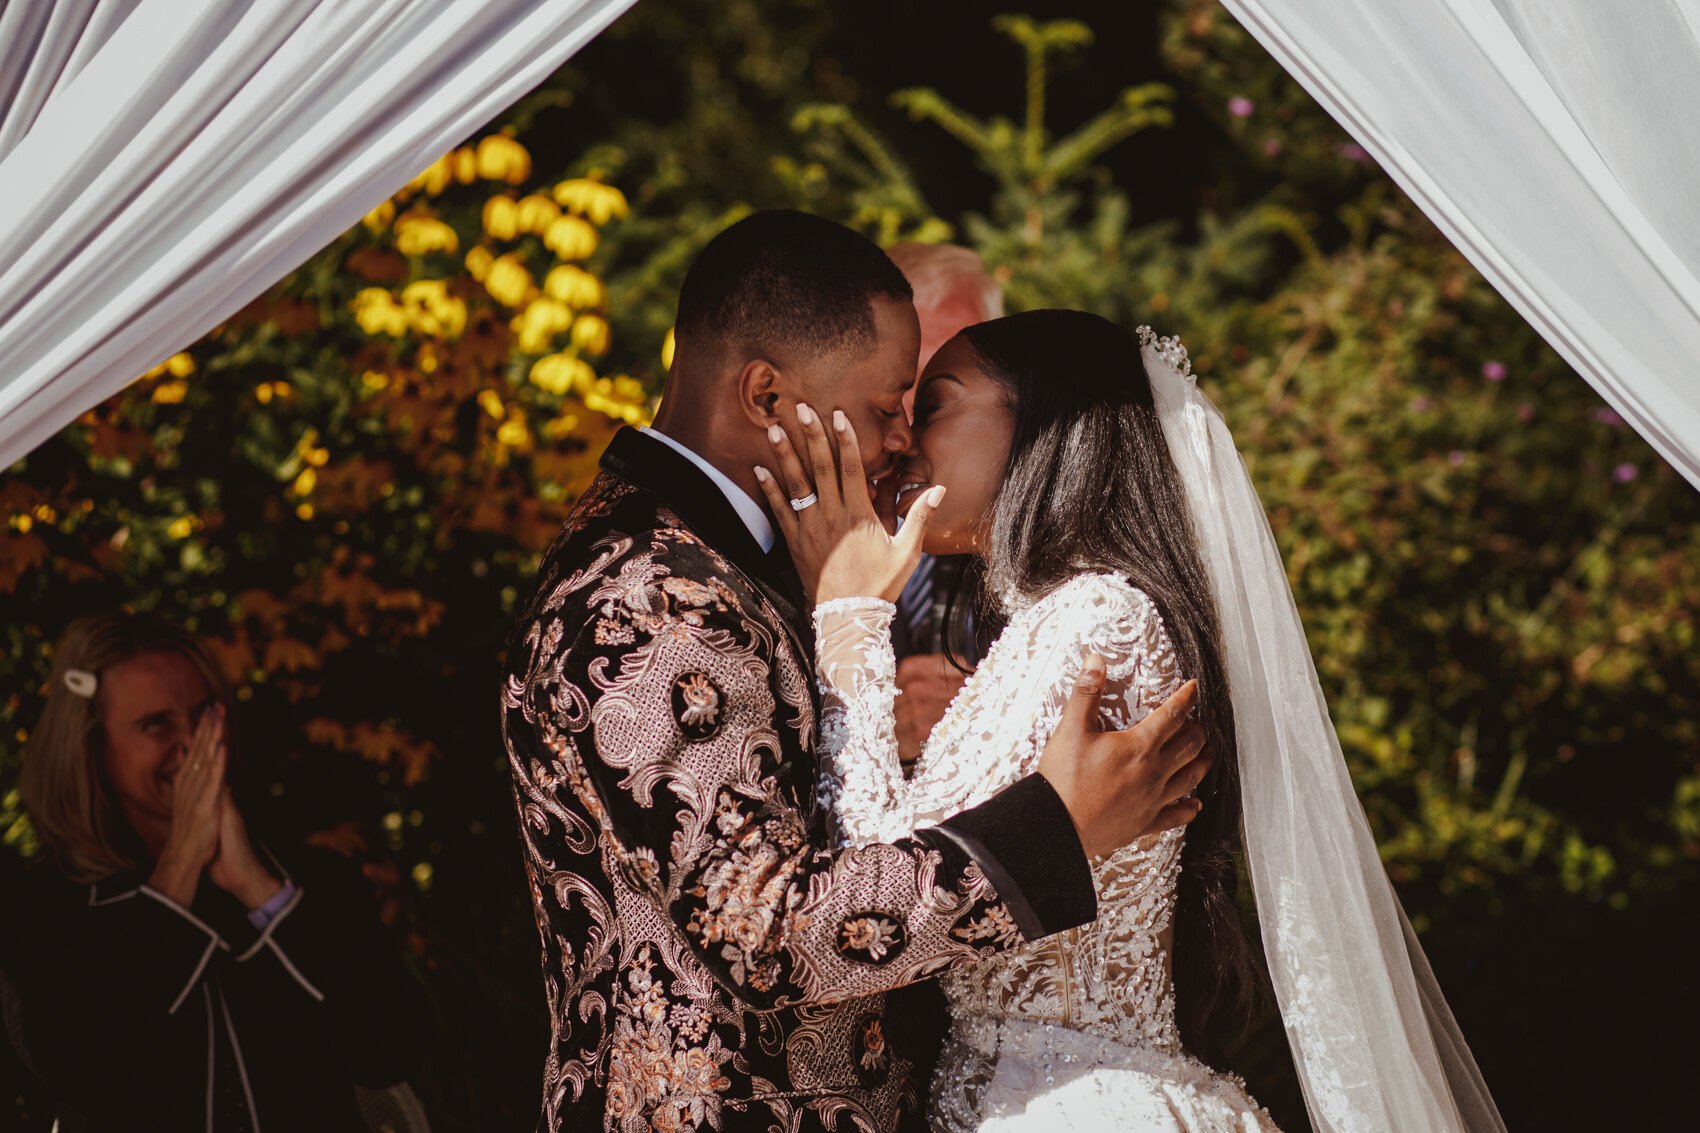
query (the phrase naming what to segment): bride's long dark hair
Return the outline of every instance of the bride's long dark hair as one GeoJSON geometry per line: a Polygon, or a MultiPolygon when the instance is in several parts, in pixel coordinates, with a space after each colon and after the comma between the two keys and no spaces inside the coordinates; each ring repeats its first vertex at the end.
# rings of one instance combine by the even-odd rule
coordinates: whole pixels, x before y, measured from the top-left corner
{"type": "Polygon", "coordinates": [[[984,592],[1038,597],[1085,570],[1108,571],[1125,577],[1150,597],[1162,616],[1184,673],[1200,681],[1199,713],[1215,760],[1199,791],[1204,810],[1186,829],[1174,926],[1174,967],[1178,1024],[1186,1047],[1208,1061],[1220,1061],[1224,1046],[1241,1036],[1263,1004],[1267,976],[1240,919],[1237,898],[1241,816],[1233,715],[1215,603],[1191,526],[1185,495],[1161,428],[1138,344],[1128,332],[1099,316],[1072,310],[1035,310],[981,323],[962,332],[988,374],[1007,388],[1015,423],[1007,469],[992,508],[984,564],[984,592]]]}

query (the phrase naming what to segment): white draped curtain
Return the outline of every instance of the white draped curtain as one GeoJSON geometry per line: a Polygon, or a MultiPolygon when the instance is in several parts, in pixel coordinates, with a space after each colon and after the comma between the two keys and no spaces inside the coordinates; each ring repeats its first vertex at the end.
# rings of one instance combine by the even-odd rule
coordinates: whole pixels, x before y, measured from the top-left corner
{"type": "Polygon", "coordinates": [[[625,10],[634,0],[0,0],[0,470],[8,467],[77,416],[238,310],[541,81],[625,10]]]}
{"type": "Polygon", "coordinates": [[[1511,303],[1674,467],[1700,488],[1700,130],[1692,124],[1700,98],[1700,0],[1222,0],[1225,5],[1379,162],[1511,303]]]}

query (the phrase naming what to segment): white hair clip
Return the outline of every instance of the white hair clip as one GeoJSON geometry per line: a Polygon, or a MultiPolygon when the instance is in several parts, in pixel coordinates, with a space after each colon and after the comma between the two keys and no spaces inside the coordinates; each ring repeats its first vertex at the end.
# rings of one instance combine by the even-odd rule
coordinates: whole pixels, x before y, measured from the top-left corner
{"type": "Polygon", "coordinates": [[[66,670],[63,676],[64,685],[71,693],[86,699],[92,699],[96,694],[98,687],[98,681],[96,675],[83,669],[72,668],[66,670]]]}

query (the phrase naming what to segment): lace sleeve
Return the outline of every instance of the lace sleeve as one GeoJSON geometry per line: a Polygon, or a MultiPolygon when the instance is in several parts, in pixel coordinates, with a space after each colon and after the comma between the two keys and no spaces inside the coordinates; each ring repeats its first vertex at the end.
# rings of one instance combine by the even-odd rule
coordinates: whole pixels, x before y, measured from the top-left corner
{"type": "Polygon", "coordinates": [[[895,662],[888,631],[894,609],[891,604],[863,598],[828,603],[816,610],[817,672],[823,696],[821,739],[822,795],[835,817],[839,838],[851,844],[886,841],[975,806],[1034,770],[1068,698],[1083,656],[1091,651],[1107,658],[1107,682],[1101,705],[1104,726],[1123,729],[1140,719],[1181,683],[1175,656],[1157,610],[1144,593],[1114,575],[1081,575],[1019,614],[927,740],[912,780],[904,780],[894,738],[895,662]]]}
{"type": "Polygon", "coordinates": [[[884,832],[899,828],[905,835],[913,830],[895,735],[896,659],[889,632],[896,606],[875,598],[847,598],[822,603],[813,611],[816,634],[816,675],[822,697],[819,746],[821,803],[833,815],[835,835],[841,843],[859,845],[885,841],[884,832]]]}

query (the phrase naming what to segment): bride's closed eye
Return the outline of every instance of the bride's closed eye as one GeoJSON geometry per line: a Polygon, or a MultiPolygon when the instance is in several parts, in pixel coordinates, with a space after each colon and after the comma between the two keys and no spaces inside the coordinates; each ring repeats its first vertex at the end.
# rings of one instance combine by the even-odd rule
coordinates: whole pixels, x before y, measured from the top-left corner
{"type": "Polygon", "coordinates": [[[921,426],[936,413],[938,408],[936,396],[927,395],[917,400],[914,412],[914,425],[921,426]]]}

